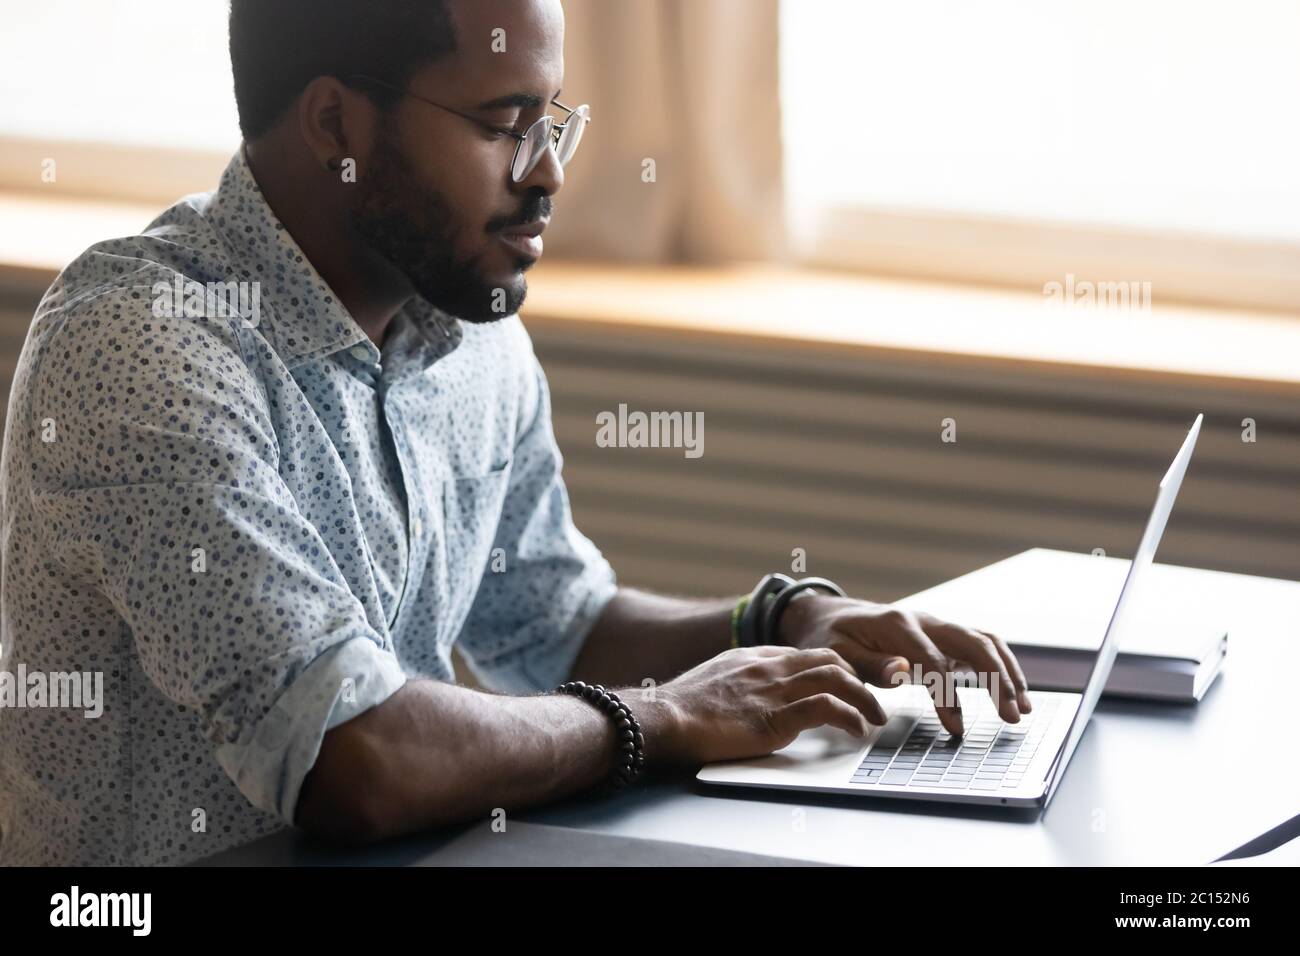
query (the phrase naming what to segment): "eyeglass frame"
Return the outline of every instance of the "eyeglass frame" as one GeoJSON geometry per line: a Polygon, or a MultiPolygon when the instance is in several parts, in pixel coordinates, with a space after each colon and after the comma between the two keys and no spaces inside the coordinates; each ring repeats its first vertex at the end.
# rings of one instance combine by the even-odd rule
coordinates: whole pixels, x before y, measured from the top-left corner
{"type": "MultiPolygon", "coordinates": [[[[563,133],[583,109],[590,111],[589,104],[581,104],[575,108],[568,107],[553,97],[549,103],[566,111],[568,115],[563,123],[556,123],[554,118],[548,113],[540,117],[522,134],[510,129],[498,126],[471,114],[432,100],[405,88],[375,77],[363,74],[351,74],[346,79],[368,82],[410,97],[470,121],[492,132],[513,137],[516,141],[515,151],[510,164],[512,182],[519,183],[534,171],[541,158],[520,178],[516,179],[514,173],[520,150],[534,128],[550,120],[552,141],[550,148],[558,153],[558,146],[563,133]]],[[[580,114],[585,123],[591,123],[591,117],[589,112],[580,114]]]]}

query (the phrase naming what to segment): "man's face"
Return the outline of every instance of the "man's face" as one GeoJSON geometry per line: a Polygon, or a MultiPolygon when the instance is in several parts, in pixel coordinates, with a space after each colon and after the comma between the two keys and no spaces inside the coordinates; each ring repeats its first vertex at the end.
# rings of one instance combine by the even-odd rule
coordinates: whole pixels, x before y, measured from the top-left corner
{"type": "MultiPolygon", "coordinates": [[[[401,98],[381,124],[366,164],[360,164],[351,222],[360,239],[404,274],[418,293],[437,308],[468,321],[491,321],[517,312],[526,294],[525,271],[535,263],[541,244],[518,236],[519,227],[550,219],[553,195],[563,185],[563,174],[551,149],[522,183],[514,183],[510,170],[517,140],[409,96],[401,98]]],[[[522,133],[549,108],[559,92],[563,71],[563,16],[557,0],[477,0],[451,3],[459,45],[455,54],[416,72],[407,90],[479,119],[492,126],[522,133]]]]}

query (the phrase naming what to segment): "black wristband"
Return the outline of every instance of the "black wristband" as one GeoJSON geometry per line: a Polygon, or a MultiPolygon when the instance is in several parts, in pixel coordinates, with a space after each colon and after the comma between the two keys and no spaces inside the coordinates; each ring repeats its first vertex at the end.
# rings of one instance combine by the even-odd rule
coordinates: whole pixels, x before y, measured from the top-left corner
{"type": "Polygon", "coordinates": [[[754,646],[764,643],[761,627],[762,622],[768,607],[773,599],[782,591],[795,583],[793,579],[783,573],[771,573],[762,578],[751,593],[749,600],[741,616],[738,628],[739,645],[743,647],[754,646]]]}
{"type": "Polygon", "coordinates": [[[557,687],[556,692],[581,697],[610,717],[615,727],[617,751],[616,764],[608,783],[610,790],[621,790],[639,777],[645,766],[644,738],[640,724],[625,703],[612,691],[607,691],[602,685],[589,685],[581,681],[570,681],[557,687]]]}
{"type": "Polygon", "coordinates": [[[779,592],[771,602],[761,621],[760,633],[763,644],[777,644],[777,630],[781,615],[794,597],[807,590],[820,589],[837,596],[846,597],[846,592],[836,584],[828,579],[817,577],[810,577],[794,582],[779,592]]]}

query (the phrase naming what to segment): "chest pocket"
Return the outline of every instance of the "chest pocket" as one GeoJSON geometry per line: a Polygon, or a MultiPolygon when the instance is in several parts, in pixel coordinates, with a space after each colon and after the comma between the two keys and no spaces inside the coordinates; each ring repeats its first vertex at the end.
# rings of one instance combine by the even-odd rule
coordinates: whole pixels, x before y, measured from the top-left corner
{"type": "MultiPolygon", "coordinates": [[[[451,477],[444,480],[442,490],[442,525],[433,544],[442,551],[444,575],[438,575],[446,584],[447,613],[443,623],[450,628],[443,636],[449,640],[459,632],[472,604],[484,574],[491,573],[492,550],[507,490],[512,461],[482,476],[451,477]]],[[[504,554],[503,559],[507,568],[514,556],[504,554]]]]}

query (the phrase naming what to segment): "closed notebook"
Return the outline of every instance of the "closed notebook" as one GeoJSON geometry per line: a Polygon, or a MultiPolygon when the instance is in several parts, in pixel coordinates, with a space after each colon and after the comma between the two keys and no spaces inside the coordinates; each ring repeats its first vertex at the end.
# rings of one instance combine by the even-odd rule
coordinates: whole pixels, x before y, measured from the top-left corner
{"type": "MultiPolygon", "coordinates": [[[[1032,549],[896,602],[899,606],[926,610],[942,618],[997,634],[1011,645],[1033,689],[1082,691],[1129,568],[1129,560],[1045,549],[1032,549]]],[[[1212,589],[1195,588],[1196,570],[1152,564],[1127,628],[1120,636],[1119,653],[1105,690],[1106,695],[1188,702],[1199,701],[1221,669],[1227,648],[1226,609],[1211,604],[1212,589]]]]}

